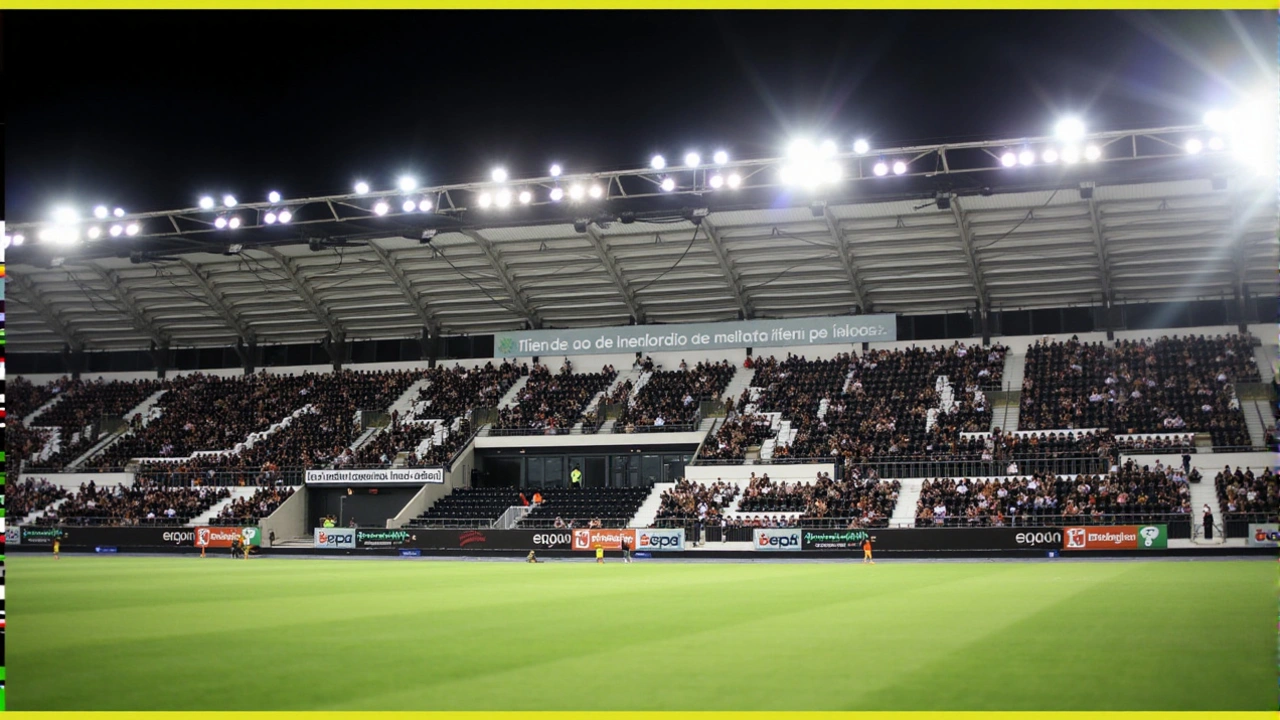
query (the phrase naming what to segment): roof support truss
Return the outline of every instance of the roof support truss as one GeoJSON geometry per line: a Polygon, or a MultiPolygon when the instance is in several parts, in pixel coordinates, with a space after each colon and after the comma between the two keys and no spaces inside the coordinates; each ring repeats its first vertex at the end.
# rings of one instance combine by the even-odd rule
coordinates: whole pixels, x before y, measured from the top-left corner
{"type": "Polygon", "coordinates": [[[48,327],[56,334],[74,351],[78,351],[83,348],[83,344],[72,329],[60,319],[56,313],[40,296],[31,280],[23,275],[18,274],[8,276],[9,280],[21,291],[18,296],[21,301],[36,311],[48,327]]]}
{"type": "Polygon", "coordinates": [[[1088,204],[1099,266],[1100,279],[1105,299],[1108,304],[1113,302],[1114,298],[1110,280],[1111,274],[1106,236],[1101,220],[1101,215],[1097,199],[1091,196],[1088,200],[1088,204]]]}
{"type": "Polygon", "coordinates": [[[952,197],[951,202],[951,208],[960,236],[967,264],[979,305],[979,309],[984,311],[989,308],[989,297],[981,266],[977,258],[968,217],[961,206],[959,197],[952,197]]]}
{"type": "Polygon", "coordinates": [[[336,341],[341,341],[345,336],[343,330],[329,315],[315,296],[305,279],[299,272],[295,263],[277,249],[273,247],[264,247],[259,249],[273,258],[282,268],[291,284],[310,311],[329,333],[329,337],[336,341]]]}
{"type": "Polygon", "coordinates": [[[168,336],[157,328],[146,316],[140,307],[135,303],[121,283],[117,274],[89,262],[87,265],[105,284],[114,297],[119,301],[124,311],[129,317],[134,328],[151,338],[158,347],[165,348],[169,347],[170,343],[168,336]]]}
{"type": "Polygon", "coordinates": [[[189,273],[192,278],[205,294],[210,306],[223,320],[226,324],[245,344],[252,344],[256,341],[253,333],[228,306],[209,280],[204,275],[199,265],[185,258],[180,258],[180,262],[189,273]]]}
{"type": "Polygon", "coordinates": [[[735,300],[744,319],[752,319],[755,315],[754,310],[747,297],[740,276],[735,270],[724,247],[719,230],[707,218],[703,218],[701,224],[708,237],[710,244],[725,277],[730,290],[734,294],[735,300]]]}
{"type": "Polygon", "coordinates": [[[586,232],[594,250],[608,274],[612,278],[631,314],[637,324],[644,324],[646,320],[645,313],[629,283],[623,275],[608,250],[605,242],[598,228],[594,225],[588,225],[586,232]]]}
{"type": "Polygon", "coordinates": [[[409,305],[422,321],[424,326],[436,333],[440,328],[440,324],[436,315],[418,296],[401,268],[393,261],[388,250],[371,241],[366,245],[384,266],[401,291],[409,305]]]}
{"type": "Polygon", "coordinates": [[[539,317],[527,304],[522,295],[515,286],[510,277],[508,269],[491,242],[477,231],[469,229],[459,231],[473,240],[485,256],[494,270],[499,280],[510,297],[515,311],[526,319],[533,328],[540,328],[542,323],[539,317]]]}
{"type": "Polygon", "coordinates": [[[829,208],[823,208],[823,216],[826,224],[854,293],[861,311],[865,313],[872,311],[872,307],[868,299],[864,285],[860,280],[857,267],[850,248],[844,237],[838,221],[829,208]]]}

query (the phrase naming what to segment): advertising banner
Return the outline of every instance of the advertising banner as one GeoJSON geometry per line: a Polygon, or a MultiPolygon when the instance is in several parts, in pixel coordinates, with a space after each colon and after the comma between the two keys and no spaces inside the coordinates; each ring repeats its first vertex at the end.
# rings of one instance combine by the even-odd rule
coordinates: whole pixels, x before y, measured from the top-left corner
{"type": "Polygon", "coordinates": [[[753,532],[753,551],[800,551],[802,547],[802,530],[797,528],[777,529],[756,528],[753,532]]]}
{"type": "Polygon", "coordinates": [[[404,547],[409,546],[416,538],[414,534],[405,530],[373,529],[355,529],[355,544],[356,548],[386,549],[404,547]]]}
{"type": "Polygon", "coordinates": [[[756,348],[794,346],[843,345],[867,342],[891,342],[896,340],[896,316],[892,314],[760,320],[713,323],[692,323],[655,326],[630,326],[522,331],[498,331],[494,338],[496,359],[542,355],[563,355],[702,350],[751,347],[756,348]]]}
{"type": "Polygon", "coordinates": [[[21,540],[21,533],[19,527],[8,527],[5,531],[5,542],[7,545],[20,544],[21,540]]]}
{"type": "Polygon", "coordinates": [[[685,529],[679,529],[640,529],[634,531],[636,541],[631,549],[645,552],[654,551],[685,551],[685,529]]]}
{"type": "Polygon", "coordinates": [[[1278,543],[1280,543],[1280,524],[1250,524],[1248,527],[1247,546],[1251,547],[1263,547],[1276,548],[1278,543]]]}
{"type": "Polygon", "coordinates": [[[25,527],[19,527],[19,543],[30,545],[51,545],[55,538],[61,537],[62,533],[61,529],[56,527],[25,527]]]}
{"type": "Polygon", "coordinates": [[[405,542],[407,546],[426,549],[517,550],[570,550],[572,541],[572,531],[566,529],[510,530],[435,530],[413,529],[411,533],[411,539],[405,542]]]}
{"type": "Polygon", "coordinates": [[[802,535],[802,546],[804,550],[853,550],[860,549],[864,541],[871,537],[867,530],[803,530],[802,535]]]}
{"type": "Polygon", "coordinates": [[[572,549],[576,551],[593,551],[599,546],[608,551],[621,549],[624,538],[628,541],[632,548],[636,548],[636,531],[628,529],[624,530],[616,529],[573,529],[572,534],[572,549]]]}
{"type": "Polygon", "coordinates": [[[21,544],[38,545],[50,545],[56,536],[65,547],[89,547],[104,546],[121,548],[140,547],[153,547],[191,545],[194,540],[194,528],[130,527],[21,527],[20,532],[21,544]]]}
{"type": "Polygon", "coordinates": [[[1063,535],[1061,528],[1051,527],[1034,528],[942,528],[827,530],[803,530],[803,550],[853,551],[861,549],[862,542],[870,536],[875,550],[900,551],[960,551],[1038,549],[1062,549],[1063,535]]]}
{"type": "Polygon", "coordinates": [[[317,548],[338,549],[354,549],[356,545],[356,530],[352,529],[328,528],[315,528],[313,538],[313,546],[317,548]]]}
{"type": "Polygon", "coordinates": [[[242,543],[252,546],[259,546],[261,542],[261,533],[257,527],[196,527],[194,534],[193,542],[196,547],[213,548],[230,548],[236,539],[240,539],[242,543]]]}
{"type": "Polygon", "coordinates": [[[444,484],[444,468],[379,468],[377,469],[343,470],[307,470],[305,478],[306,484],[357,485],[424,484],[444,484]]]}
{"type": "Polygon", "coordinates": [[[1064,538],[1063,549],[1073,551],[1106,550],[1150,550],[1167,548],[1167,525],[1148,525],[1146,526],[1108,526],[1086,527],[1067,527],[1063,529],[1064,538]]]}

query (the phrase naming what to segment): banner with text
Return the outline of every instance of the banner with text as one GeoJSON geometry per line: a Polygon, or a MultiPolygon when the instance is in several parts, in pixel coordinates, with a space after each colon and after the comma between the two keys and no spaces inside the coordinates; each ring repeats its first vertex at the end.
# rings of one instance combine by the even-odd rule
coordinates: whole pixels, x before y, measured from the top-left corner
{"type": "Polygon", "coordinates": [[[800,551],[802,547],[802,531],[798,528],[773,529],[757,528],[753,530],[753,551],[800,551]]]}
{"type": "Polygon", "coordinates": [[[1253,523],[1248,526],[1247,546],[1252,547],[1265,547],[1276,548],[1278,543],[1280,543],[1280,524],[1259,524],[1253,523]]]}
{"type": "Polygon", "coordinates": [[[896,316],[892,314],[741,321],[728,322],[499,332],[495,334],[495,358],[506,358],[542,355],[564,355],[701,350],[819,345],[842,345],[869,342],[891,342],[896,340],[896,316]]]}
{"type": "Polygon", "coordinates": [[[257,527],[196,527],[194,535],[194,543],[195,547],[214,548],[230,548],[237,539],[246,545],[255,546],[261,546],[261,534],[257,527]]]}
{"type": "Polygon", "coordinates": [[[1163,525],[1139,526],[1067,527],[1063,529],[1064,540],[1062,549],[1074,551],[1097,550],[1150,550],[1167,548],[1167,526],[1163,525]]]}
{"type": "Polygon", "coordinates": [[[354,549],[356,545],[356,529],[326,528],[314,528],[313,533],[313,547],[317,548],[340,549],[354,549]]]}
{"type": "Polygon", "coordinates": [[[354,485],[404,484],[444,484],[444,468],[378,468],[376,469],[346,470],[307,470],[305,483],[311,484],[354,485]]]}

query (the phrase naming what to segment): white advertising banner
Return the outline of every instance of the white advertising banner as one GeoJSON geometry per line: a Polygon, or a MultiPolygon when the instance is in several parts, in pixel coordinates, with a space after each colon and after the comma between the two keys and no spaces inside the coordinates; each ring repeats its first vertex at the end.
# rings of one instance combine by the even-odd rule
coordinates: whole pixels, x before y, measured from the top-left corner
{"type": "Polygon", "coordinates": [[[317,548],[344,549],[354,549],[356,545],[356,529],[328,528],[314,528],[313,545],[317,548]]]}
{"type": "Polygon", "coordinates": [[[444,484],[444,468],[377,468],[375,469],[343,470],[307,470],[305,483],[312,484],[357,485],[397,484],[444,484]]]}
{"type": "Polygon", "coordinates": [[[636,540],[634,550],[640,552],[663,551],[685,551],[685,532],[683,528],[678,529],[642,529],[636,530],[636,540]]]}
{"type": "Polygon", "coordinates": [[[753,550],[769,552],[784,551],[800,551],[802,546],[802,531],[798,528],[780,528],[776,529],[756,528],[753,532],[753,550]]]}

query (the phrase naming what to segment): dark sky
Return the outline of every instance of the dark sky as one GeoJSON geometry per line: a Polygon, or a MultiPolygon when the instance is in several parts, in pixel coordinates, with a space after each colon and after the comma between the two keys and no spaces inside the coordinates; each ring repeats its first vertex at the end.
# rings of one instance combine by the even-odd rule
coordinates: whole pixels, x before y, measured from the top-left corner
{"type": "Polygon", "coordinates": [[[539,175],[556,159],[570,172],[642,167],[654,151],[680,158],[686,149],[726,147],[737,158],[775,156],[798,133],[847,141],[864,134],[880,145],[928,140],[1015,137],[1046,133],[1062,111],[1080,112],[1094,130],[1198,123],[1208,106],[1231,104],[1238,93],[1276,82],[1276,13],[822,12],[426,12],[10,13],[5,14],[6,212],[10,222],[46,219],[52,205],[69,201],[85,212],[100,201],[138,211],[192,207],[200,194],[230,191],[246,202],[277,188],[288,197],[347,192],[359,176],[384,189],[406,170],[427,184],[482,180],[499,163],[517,177],[539,175]]]}

